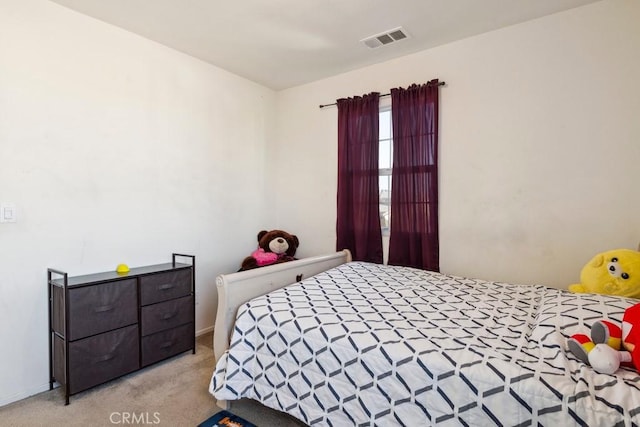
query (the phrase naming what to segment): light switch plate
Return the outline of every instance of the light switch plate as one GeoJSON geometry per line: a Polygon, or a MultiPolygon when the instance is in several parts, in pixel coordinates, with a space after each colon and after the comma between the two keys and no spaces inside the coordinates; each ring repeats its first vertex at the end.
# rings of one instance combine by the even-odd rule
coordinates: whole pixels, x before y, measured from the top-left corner
{"type": "Polygon", "coordinates": [[[2,203],[0,206],[0,223],[16,223],[16,207],[14,203],[2,203]]]}

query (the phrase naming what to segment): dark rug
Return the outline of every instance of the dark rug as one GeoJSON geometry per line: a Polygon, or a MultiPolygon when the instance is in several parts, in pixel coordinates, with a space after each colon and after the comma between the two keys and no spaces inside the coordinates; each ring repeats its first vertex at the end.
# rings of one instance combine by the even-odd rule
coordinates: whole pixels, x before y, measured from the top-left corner
{"type": "Polygon", "coordinates": [[[222,410],[198,425],[198,427],[257,427],[257,426],[245,420],[244,419],[225,410],[222,410]]]}

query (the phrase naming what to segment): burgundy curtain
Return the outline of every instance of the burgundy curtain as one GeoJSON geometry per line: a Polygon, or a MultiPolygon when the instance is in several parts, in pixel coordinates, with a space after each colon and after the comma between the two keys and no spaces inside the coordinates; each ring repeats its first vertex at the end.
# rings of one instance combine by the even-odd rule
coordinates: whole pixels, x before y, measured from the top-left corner
{"type": "Polygon", "coordinates": [[[364,96],[338,100],[338,179],[337,202],[337,250],[347,249],[351,251],[354,260],[382,263],[383,258],[382,241],[379,213],[378,173],[379,133],[379,93],[372,93],[364,96]]]}
{"type": "Polygon", "coordinates": [[[393,153],[391,215],[389,251],[388,263],[419,268],[428,270],[439,271],[438,200],[438,79],[423,85],[413,85],[406,89],[399,88],[391,90],[392,105],[393,153]]]}

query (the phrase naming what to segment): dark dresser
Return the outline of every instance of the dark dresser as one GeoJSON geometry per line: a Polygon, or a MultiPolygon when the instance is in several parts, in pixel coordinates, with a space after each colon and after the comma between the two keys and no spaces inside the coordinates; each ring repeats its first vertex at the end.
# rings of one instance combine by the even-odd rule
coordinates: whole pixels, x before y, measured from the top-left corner
{"type": "Polygon", "coordinates": [[[56,381],[65,389],[65,404],[69,404],[69,396],[191,349],[195,354],[195,255],[173,254],[170,263],[133,268],[127,273],[106,272],[81,276],[69,277],[67,273],[56,269],[48,269],[49,322],[49,350],[50,390],[56,381]],[[189,263],[178,263],[176,259],[189,260],[189,263]]]}

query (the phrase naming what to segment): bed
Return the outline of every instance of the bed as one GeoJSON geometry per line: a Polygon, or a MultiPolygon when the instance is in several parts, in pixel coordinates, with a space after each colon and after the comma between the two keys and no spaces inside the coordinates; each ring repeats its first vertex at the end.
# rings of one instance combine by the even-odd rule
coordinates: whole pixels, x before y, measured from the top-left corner
{"type": "Polygon", "coordinates": [[[593,322],[604,318],[620,323],[625,309],[638,300],[591,294],[576,294],[542,286],[516,285],[453,276],[409,268],[350,261],[348,251],[299,261],[218,277],[220,305],[215,328],[216,366],[209,389],[223,407],[230,400],[249,398],[295,417],[310,425],[473,425],[523,425],[587,426],[640,425],[640,376],[633,370],[621,369],[613,375],[598,374],[567,351],[566,340],[571,334],[588,331],[593,322]]]}

